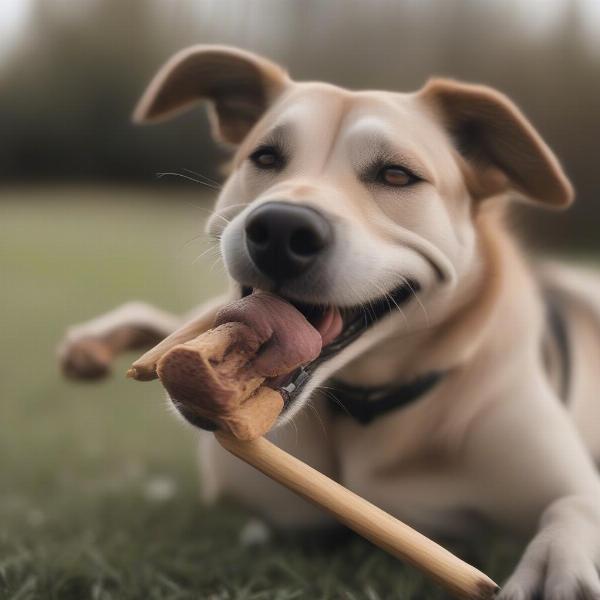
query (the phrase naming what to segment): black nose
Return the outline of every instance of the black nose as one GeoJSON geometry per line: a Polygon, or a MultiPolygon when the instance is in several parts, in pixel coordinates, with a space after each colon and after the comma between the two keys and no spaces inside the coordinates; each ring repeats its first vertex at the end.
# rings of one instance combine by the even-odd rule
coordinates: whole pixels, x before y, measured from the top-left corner
{"type": "Polygon", "coordinates": [[[283,202],[268,202],[259,206],[247,215],[245,225],[246,243],[251,259],[260,271],[274,281],[279,281],[300,275],[310,267],[331,242],[332,232],[330,224],[320,212],[309,207],[283,202]]]}

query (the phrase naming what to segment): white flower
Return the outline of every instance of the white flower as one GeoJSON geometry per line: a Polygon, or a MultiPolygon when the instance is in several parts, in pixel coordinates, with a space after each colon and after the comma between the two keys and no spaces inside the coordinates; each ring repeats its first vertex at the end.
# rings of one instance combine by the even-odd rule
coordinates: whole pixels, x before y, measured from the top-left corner
{"type": "Polygon", "coordinates": [[[268,542],[271,536],[270,530],[264,522],[258,519],[251,519],[244,525],[239,534],[239,542],[242,546],[246,547],[262,545],[268,542]]]}
{"type": "Polygon", "coordinates": [[[144,488],[144,495],[146,499],[152,502],[161,503],[172,499],[175,495],[177,491],[177,487],[175,481],[171,478],[164,476],[156,476],[146,481],[144,488]]]}

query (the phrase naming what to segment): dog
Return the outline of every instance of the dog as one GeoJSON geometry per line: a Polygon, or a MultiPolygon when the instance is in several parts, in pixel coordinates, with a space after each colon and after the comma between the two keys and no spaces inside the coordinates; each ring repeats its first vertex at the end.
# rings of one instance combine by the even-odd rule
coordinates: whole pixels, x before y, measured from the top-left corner
{"type": "MultiPolygon", "coordinates": [[[[489,87],[433,78],[418,92],[351,91],[325,83],[293,81],[282,67],[252,53],[223,46],[194,46],[175,55],[154,77],[134,113],[138,124],[166,120],[206,99],[214,138],[235,150],[230,171],[206,230],[218,242],[231,283],[229,293],[182,319],[137,302],[69,330],[60,350],[64,371],[77,378],[105,376],[116,353],[164,342],[141,359],[152,362],[167,349],[210,328],[218,308],[257,289],[270,291],[293,303],[307,318],[331,309],[344,321],[340,332],[317,360],[288,383],[286,408],[270,437],[279,445],[397,517],[432,535],[466,535],[481,518],[530,537],[526,550],[501,592],[502,599],[551,599],[600,598],[600,482],[595,463],[600,456],[600,409],[597,368],[600,362],[600,278],[591,271],[559,263],[528,260],[511,233],[505,215],[516,198],[544,208],[564,208],[573,201],[573,189],[554,154],[511,100],[489,87]]],[[[222,451],[211,435],[201,431],[200,461],[206,501],[232,495],[285,528],[325,526],[329,517],[222,451]]]]}

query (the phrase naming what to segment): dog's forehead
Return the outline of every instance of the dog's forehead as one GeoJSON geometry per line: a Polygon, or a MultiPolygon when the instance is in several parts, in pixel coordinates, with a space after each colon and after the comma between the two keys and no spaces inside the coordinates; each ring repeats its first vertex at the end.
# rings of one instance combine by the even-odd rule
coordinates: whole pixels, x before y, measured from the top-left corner
{"type": "Polygon", "coordinates": [[[342,137],[350,142],[373,141],[377,138],[395,140],[402,144],[411,143],[434,147],[447,140],[443,128],[428,105],[424,103],[418,93],[404,93],[373,90],[355,91],[322,82],[294,83],[287,92],[274,104],[261,121],[248,142],[252,144],[272,131],[285,132],[286,135],[307,138],[324,143],[328,139],[342,137]]]}
{"type": "Polygon", "coordinates": [[[324,105],[331,106],[340,112],[342,116],[356,117],[366,114],[379,117],[383,120],[389,120],[391,124],[396,123],[408,124],[412,122],[431,118],[432,114],[417,92],[401,92],[378,90],[352,90],[325,83],[301,83],[295,85],[286,100],[291,104],[303,104],[317,112],[324,105]]]}

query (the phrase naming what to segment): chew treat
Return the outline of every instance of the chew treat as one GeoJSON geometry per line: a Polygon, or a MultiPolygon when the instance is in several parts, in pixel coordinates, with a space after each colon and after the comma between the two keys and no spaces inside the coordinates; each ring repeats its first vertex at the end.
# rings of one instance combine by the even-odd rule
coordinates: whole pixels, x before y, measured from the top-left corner
{"type": "Polygon", "coordinates": [[[205,425],[209,422],[243,440],[254,439],[268,431],[283,408],[283,398],[269,384],[275,386],[277,378],[291,373],[300,366],[316,358],[321,350],[322,339],[320,334],[293,305],[278,297],[265,292],[257,292],[228,305],[217,314],[215,328],[186,343],[175,346],[158,361],[157,373],[179,411],[191,422],[205,425]]]}
{"type": "Polygon", "coordinates": [[[224,294],[205,303],[199,308],[194,318],[177,329],[155,346],[150,349],[135,361],[127,373],[128,377],[141,381],[150,381],[157,378],[156,368],[158,360],[168,351],[179,344],[189,341],[203,333],[212,327],[218,308],[230,299],[228,294],[224,294]]]}
{"type": "MultiPolygon", "coordinates": [[[[499,588],[491,579],[393,517],[259,436],[269,430],[284,406],[282,396],[276,389],[300,366],[311,361],[319,355],[321,348],[337,336],[342,328],[341,316],[336,309],[325,309],[308,319],[290,303],[271,294],[258,292],[232,303],[217,313],[214,328],[189,341],[168,346],[165,352],[150,354],[151,360],[142,361],[144,378],[153,378],[155,370],[179,411],[190,421],[202,427],[217,426],[216,438],[225,449],[301,496],[326,510],[341,522],[394,556],[411,563],[440,584],[454,597],[470,600],[492,600],[499,588]]],[[[189,331],[183,330],[175,335],[188,335],[189,331]]]]}

